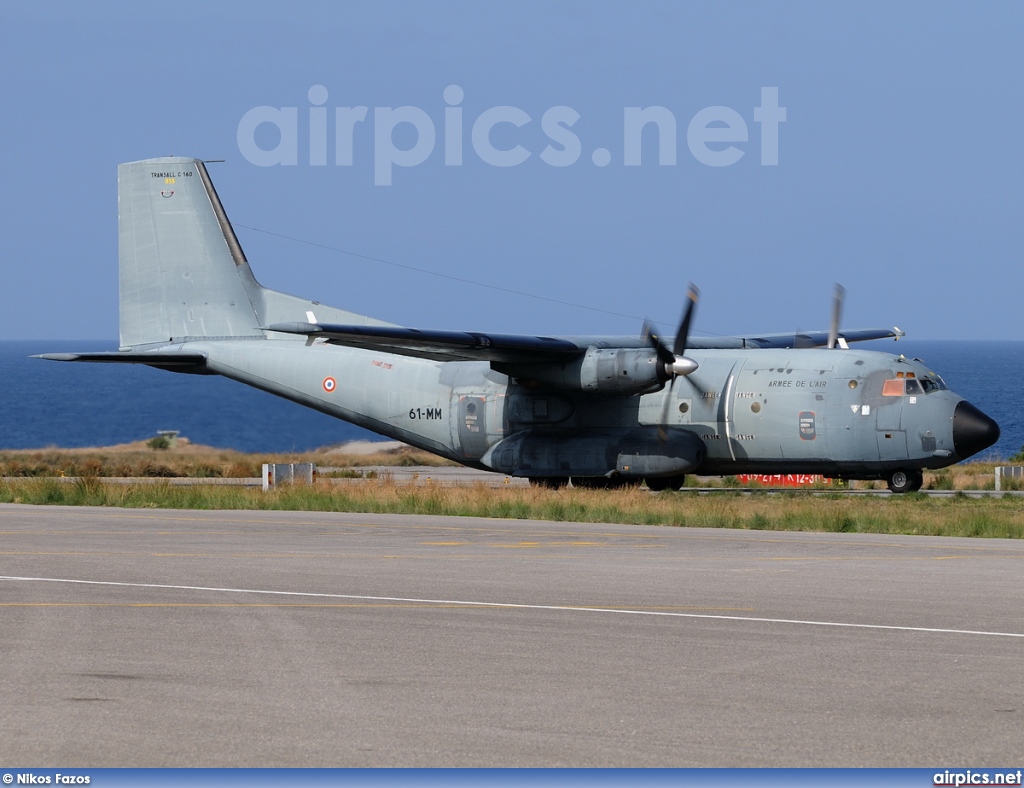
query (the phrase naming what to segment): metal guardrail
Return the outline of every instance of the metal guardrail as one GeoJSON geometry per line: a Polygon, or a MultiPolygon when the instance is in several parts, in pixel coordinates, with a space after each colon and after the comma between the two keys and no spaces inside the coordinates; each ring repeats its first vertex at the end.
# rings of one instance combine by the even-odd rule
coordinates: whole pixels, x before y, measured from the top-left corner
{"type": "MultiPolygon", "coordinates": [[[[319,472],[316,480],[339,486],[371,484],[385,482],[410,486],[469,487],[481,485],[491,488],[526,488],[530,486],[528,479],[452,467],[401,467],[382,466],[385,472],[358,478],[330,478],[319,472]]],[[[682,487],[681,492],[712,495],[743,494],[838,495],[856,497],[888,497],[896,495],[886,489],[854,490],[841,488],[747,487],[698,487],[682,487]]],[[[204,485],[261,488],[265,482],[259,477],[236,478],[206,477],[97,477],[101,483],[122,485],[139,484],[165,484],[173,486],[195,486],[204,485]]],[[[1014,490],[920,490],[921,495],[938,498],[953,498],[957,497],[982,498],[1024,497],[1024,491],[1014,490]]],[[[33,479],[45,479],[66,483],[76,483],[81,477],[0,477],[1,481],[12,482],[33,479]]],[[[353,470],[340,468],[335,471],[353,470]]],[[[372,469],[359,468],[365,472],[372,469]]]]}

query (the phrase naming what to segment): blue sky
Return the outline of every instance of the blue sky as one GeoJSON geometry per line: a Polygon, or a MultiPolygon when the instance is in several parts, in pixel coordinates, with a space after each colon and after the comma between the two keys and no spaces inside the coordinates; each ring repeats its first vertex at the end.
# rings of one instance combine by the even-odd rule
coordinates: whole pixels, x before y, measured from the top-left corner
{"type": "MultiPolygon", "coordinates": [[[[1024,148],[1018,140],[1024,119],[1024,5],[1017,3],[880,2],[384,3],[5,3],[0,11],[5,192],[0,249],[0,339],[117,338],[116,163],[167,154],[226,160],[210,169],[254,271],[264,285],[410,326],[545,334],[638,333],[644,316],[668,325],[677,321],[689,280],[704,293],[696,329],[713,334],[827,328],[833,282],[847,286],[846,327],[899,326],[915,339],[1024,339],[1019,303],[1024,283],[1024,148]],[[296,108],[296,164],[257,165],[238,139],[243,118],[258,107],[296,108]],[[660,164],[658,127],[643,127],[639,165],[627,165],[626,112],[628,107],[655,108],[675,120],[675,164],[660,164]],[[408,122],[382,136],[388,108],[415,107],[437,134],[421,164],[391,167],[391,185],[375,184],[381,161],[426,142],[408,122]],[[518,149],[530,155],[514,166],[495,166],[473,141],[473,127],[497,107],[514,107],[525,124],[496,123],[486,139],[493,151],[518,149]],[[763,162],[762,89],[775,88],[786,119],[778,124],[778,165],[763,162]],[[367,119],[353,126],[352,165],[336,165],[335,109],[366,106],[367,119]],[[446,88],[461,88],[462,164],[446,163],[446,88]],[[311,164],[311,95],[327,112],[326,165],[311,164]],[[697,148],[690,146],[690,125],[709,107],[714,118],[741,118],[727,142],[705,141],[723,121],[697,123],[697,148]],[[579,119],[548,134],[542,119],[551,108],[569,108],[579,119]],[[719,154],[731,146],[742,155],[728,166],[708,166],[698,153],[719,154]],[[541,155],[548,147],[564,165],[554,166],[541,155]]],[[[263,150],[278,151],[279,129],[264,122],[249,138],[263,150]]]]}

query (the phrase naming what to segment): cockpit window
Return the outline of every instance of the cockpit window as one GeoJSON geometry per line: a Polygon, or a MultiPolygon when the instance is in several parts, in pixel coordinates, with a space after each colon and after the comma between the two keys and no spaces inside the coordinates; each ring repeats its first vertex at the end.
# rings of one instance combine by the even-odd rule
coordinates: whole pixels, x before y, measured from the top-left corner
{"type": "Polygon", "coordinates": [[[903,396],[905,380],[902,378],[897,379],[891,379],[885,380],[883,384],[882,395],[889,397],[896,397],[903,396]]]}
{"type": "Polygon", "coordinates": [[[917,377],[914,373],[896,373],[895,377],[885,380],[882,386],[882,395],[886,397],[914,396],[946,389],[944,382],[938,376],[931,373],[926,376],[917,377]]]}

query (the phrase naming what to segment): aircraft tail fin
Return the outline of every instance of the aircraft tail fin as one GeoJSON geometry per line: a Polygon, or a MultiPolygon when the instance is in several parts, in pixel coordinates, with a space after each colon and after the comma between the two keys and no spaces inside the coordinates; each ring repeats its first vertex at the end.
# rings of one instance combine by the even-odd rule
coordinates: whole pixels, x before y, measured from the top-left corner
{"type": "Polygon", "coordinates": [[[194,158],[156,158],[118,166],[120,298],[120,346],[129,347],[189,338],[260,336],[262,289],[255,280],[202,161],[194,158]]]}
{"type": "Polygon", "coordinates": [[[262,287],[255,279],[202,160],[172,156],[118,165],[120,296],[120,345],[123,349],[163,343],[215,338],[266,337],[263,326],[291,321],[324,322],[355,325],[389,325],[369,317],[262,287]]]}

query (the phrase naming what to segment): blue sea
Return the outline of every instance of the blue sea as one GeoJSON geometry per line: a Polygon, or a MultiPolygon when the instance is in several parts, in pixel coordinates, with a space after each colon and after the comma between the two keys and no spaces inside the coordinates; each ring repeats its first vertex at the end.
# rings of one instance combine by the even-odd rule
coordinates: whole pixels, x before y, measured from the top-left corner
{"type": "MultiPolygon", "coordinates": [[[[177,374],[137,365],[62,363],[28,358],[37,353],[117,349],[115,341],[0,341],[0,449],[104,446],[149,439],[160,430],[176,430],[193,442],[248,452],[285,452],[310,450],[349,441],[383,439],[371,432],[221,377],[177,374]]],[[[919,357],[944,378],[948,386],[999,422],[1002,439],[982,457],[1008,457],[1024,447],[1024,341],[912,341],[865,343],[858,347],[919,357]]]]}

